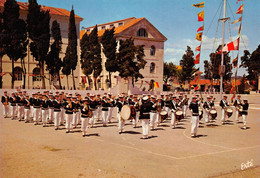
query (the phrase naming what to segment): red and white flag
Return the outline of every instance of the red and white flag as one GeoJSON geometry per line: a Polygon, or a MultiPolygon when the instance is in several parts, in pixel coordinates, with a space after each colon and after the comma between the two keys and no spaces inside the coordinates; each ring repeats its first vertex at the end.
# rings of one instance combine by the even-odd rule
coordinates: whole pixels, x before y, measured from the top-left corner
{"type": "Polygon", "coordinates": [[[195,51],[200,51],[201,47],[202,46],[199,46],[195,48],[195,51]]]}
{"type": "Polygon", "coordinates": [[[236,14],[242,14],[243,12],[243,5],[245,4],[242,4],[237,11],[236,14]]]}
{"type": "Polygon", "coordinates": [[[216,53],[219,54],[223,52],[228,52],[234,50],[239,50],[239,38],[238,38],[234,41],[229,43],[223,47],[223,48],[220,52],[216,53]]]}
{"type": "Polygon", "coordinates": [[[200,53],[196,55],[195,59],[194,64],[199,64],[200,62],[200,53]]]}

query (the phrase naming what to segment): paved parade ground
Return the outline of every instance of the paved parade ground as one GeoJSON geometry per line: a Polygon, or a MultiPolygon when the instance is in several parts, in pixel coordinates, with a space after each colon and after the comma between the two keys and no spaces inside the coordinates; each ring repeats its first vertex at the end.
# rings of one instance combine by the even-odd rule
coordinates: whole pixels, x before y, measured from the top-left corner
{"type": "Polygon", "coordinates": [[[31,123],[26,123],[1,116],[0,121],[1,133],[0,131],[1,164],[0,177],[9,178],[17,177],[21,178],[36,177],[68,178],[81,177],[196,177],[260,177],[260,95],[256,95],[249,98],[249,114],[247,120],[247,130],[241,129],[244,124],[234,122],[234,112],[227,125],[221,125],[220,118],[220,108],[217,102],[218,117],[217,121],[210,126],[205,126],[203,118],[200,125],[197,138],[190,138],[190,117],[185,118],[174,130],[170,126],[170,120],[165,121],[154,131],[149,131],[150,139],[145,140],[141,139],[142,135],[142,129],[139,122],[139,128],[133,128],[128,121],[125,129],[125,133],[118,135],[117,120],[114,118],[108,127],[104,127],[99,122],[96,127],[88,130],[89,136],[85,137],[81,137],[80,126],[71,133],[66,134],[64,129],[56,131],[53,126],[48,127],[36,126],[31,123]]]}

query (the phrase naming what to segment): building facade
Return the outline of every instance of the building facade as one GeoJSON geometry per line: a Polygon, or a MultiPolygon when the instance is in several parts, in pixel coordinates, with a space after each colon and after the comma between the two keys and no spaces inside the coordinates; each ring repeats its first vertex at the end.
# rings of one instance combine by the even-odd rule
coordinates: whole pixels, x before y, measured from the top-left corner
{"type": "MultiPolygon", "coordinates": [[[[64,9],[46,6],[42,5],[41,9],[45,11],[49,11],[51,17],[50,22],[50,29],[54,20],[57,20],[60,25],[61,32],[62,38],[62,51],[60,55],[61,59],[65,56],[65,52],[68,44],[68,30],[70,11],[64,9]]],[[[26,81],[25,88],[30,89],[36,88],[40,88],[42,85],[41,77],[39,77],[40,70],[38,66],[37,67],[38,62],[34,60],[33,56],[30,54],[30,50],[28,46],[27,56],[25,57],[26,73],[26,81]]],[[[3,88],[11,88],[12,61],[5,55],[3,58],[2,64],[3,84],[3,88]]],[[[23,84],[23,76],[22,72],[21,63],[19,59],[14,65],[15,77],[14,88],[22,88],[23,84]]],[[[28,3],[18,2],[20,9],[20,18],[26,20],[28,12],[28,3]]],[[[66,88],[66,89],[70,89],[73,85],[72,78],[71,76],[68,77],[69,81],[69,86],[67,86],[67,78],[61,72],[61,80],[62,86],[66,88]]],[[[47,70],[44,71],[46,88],[54,88],[55,82],[50,80],[50,76],[47,70]]],[[[80,63],[78,62],[76,70],[74,72],[76,82],[76,86],[79,90],[80,63]]],[[[77,31],[77,35],[79,39],[80,25],[80,22],[84,19],[76,15],[75,16],[75,20],[77,31]]],[[[4,8],[4,4],[6,0],[0,0],[0,12],[3,12],[4,8]]],[[[80,56],[79,40],[78,41],[78,56],[80,56]]],[[[52,44],[52,39],[51,42],[52,44]]],[[[46,65],[45,68],[46,70],[46,65]]]]}
{"type": "MultiPolygon", "coordinates": [[[[148,91],[150,87],[151,81],[157,82],[159,84],[159,88],[154,89],[157,91],[162,91],[163,87],[163,75],[164,53],[164,42],[168,39],[145,18],[138,18],[132,17],[125,19],[116,21],[103,24],[97,25],[98,29],[98,34],[99,38],[101,38],[106,29],[110,29],[115,27],[115,36],[117,41],[123,40],[131,38],[134,39],[134,45],[144,45],[144,50],[145,56],[144,58],[147,62],[145,68],[140,71],[144,78],[139,80],[135,83],[135,87],[140,90],[144,91],[148,91]]],[[[98,80],[98,89],[106,90],[110,90],[117,87],[119,92],[130,90],[129,89],[128,81],[121,79],[117,73],[112,73],[112,86],[110,89],[108,86],[108,73],[105,68],[106,57],[103,52],[101,52],[102,60],[102,66],[103,70],[98,80]]],[[[94,26],[86,28],[80,32],[81,39],[83,35],[92,31],[96,27],[94,26]]],[[[84,86],[82,82],[81,84],[82,88],[87,87],[93,88],[93,81],[89,87],[87,83],[84,86]]],[[[83,73],[81,71],[81,77],[85,77],[83,73]]]]}

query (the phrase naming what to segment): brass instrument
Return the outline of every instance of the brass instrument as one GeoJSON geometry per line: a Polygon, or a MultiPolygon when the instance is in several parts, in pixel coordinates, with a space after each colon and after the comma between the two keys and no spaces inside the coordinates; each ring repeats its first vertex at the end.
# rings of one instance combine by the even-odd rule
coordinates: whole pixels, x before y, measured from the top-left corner
{"type": "Polygon", "coordinates": [[[6,97],[4,104],[5,107],[7,107],[8,103],[8,97],[6,97]]]}
{"type": "Polygon", "coordinates": [[[70,101],[68,101],[68,105],[69,107],[67,108],[72,108],[72,102],[70,101]]]}

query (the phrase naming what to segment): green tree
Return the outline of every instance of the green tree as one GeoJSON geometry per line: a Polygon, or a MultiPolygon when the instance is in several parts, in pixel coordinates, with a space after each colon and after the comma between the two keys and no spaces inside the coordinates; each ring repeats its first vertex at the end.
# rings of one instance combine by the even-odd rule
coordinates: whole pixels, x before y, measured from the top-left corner
{"type": "Polygon", "coordinates": [[[27,28],[30,40],[30,47],[31,53],[35,59],[37,62],[38,60],[38,65],[40,68],[40,73],[42,81],[42,88],[45,89],[45,83],[44,68],[45,60],[49,50],[50,42],[50,18],[49,11],[42,11],[36,0],[29,0],[29,8],[27,18],[27,28]]]}
{"type": "Polygon", "coordinates": [[[5,43],[6,49],[6,53],[12,62],[12,89],[14,86],[14,82],[15,78],[14,73],[14,62],[18,60],[19,59],[21,59],[21,66],[23,70],[24,82],[23,88],[24,86],[25,88],[25,76],[26,70],[25,66],[24,59],[27,54],[27,47],[28,43],[26,29],[26,25],[24,20],[20,19],[19,18],[20,14],[19,13],[19,6],[15,0],[7,0],[4,5],[3,20],[3,27],[5,30],[8,39],[6,45],[5,43]]]}
{"type": "Polygon", "coordinates": [[[118,70],[118,65],[116,56],[116,52],[117,44],[116,39],[114,35],[114,30],[115,28],[110,29],[112,30],[106,29],[101,39],[101,42],[103,46],[103,52],[107,58],[105,64],[106,69],[109,73],[109,78],[110,84],[109,82],[109,87],[111,87],[111,73],[113,72],[117,72],[118,70]]]}
{"type": "Polygon", "coordinates": [[[172,77],[176,76],[177,74],[177,69],[175,65],[171,62],[170,63],[164,62],[164,66],[163,77],[164,83],[165,83],[167,84],[169,79],[172,77]]]}
{"type": "Polygon", "coordinates": [[[54,42],[52,43],[50,52],[48,54],[46,59],[47,69],[52,77],[54,79],[58,79],[59,83],[59,87],[57,88],[61,89],[60,71],[62,66],[62,61],[60,57],[61,48],[62,44],[62,41],[60,29],[60,25],[55,19],[52,24],[51,33],[54,40],[54,42]]]}
{"type": "Polygon", "coordinates": [[[186,80],[188,83],[194,79],[194,75],[193,74],[199,69],[195,69],[194,58],[194,54],[190,47],[188,46],[187,45],[187,49],[185,54],[183,55],[181,60],[180,61],[180,65],[182,68],[178,73],[177,71],[178,79],[180,84],[184,84],[186,80]]]}
{"type": "MultiPolygon", "coordinates": [[[[6,35],[6,30],[4,28],[3,19],[3,15],[4,14],[0,13],[0,73],[2,74],[2,59],[3,57],[6,53],[6,45],[8,41],[7,34],[6,35]]],[[[3,76],[1,75],[0,76],[0,88],[2,88],[3,81],[2,80],[3,76]]]]}
{"type": "Polygon", "coordinates": [[[134,41],[131,37],[130,39],[122,40],[120,40],[120,43],[119,52],[117,56],[119,69],[119,76],[123,78],[127,78],[132,77],[132,84],[134,87],[134,82],[138,81],[138,78],[143,78],[143,76],[140,72],[140,70],[144,68],[146,63],[147,62],[143,59],[145,55],[144,56],[144,52],[143,45],[139,46],[135,46],[134,43],[134,41]]]}
{"type": "Polygon", "coordinates": [[[99,40],[98,41],[97,25],[96,25],[94,29],[91,32],[89,38],[90,43],[91,47],[91,50],[93,54],[91,55],[92,59],[92,65],[93,71],[94,83],[95,89],[97,88],[96,84],[97,80],[97,77],[101,74],[102,70],[102,65],[101,50],[101,46],[99,40]]]}
{"type": "Polygon", "coordinates": [[[72,76],[73,80],[73,86],[74,90],[76,89],[75,82],[74,74],[74,70],[76,69],[78,59],[77,52],[77,35],[75,21],[75,14],[72,6],[72,9],[70,13],[69,24],[68,41],[68,47],[67,45],[65,56],[63,60],[64,63],[70,63],[70,65],[68,65],[71,69],[72,76]]]}
{"type": "Polygon", "coordinates": [[[240,67],[246,68],[246,69],[248,73],[247,77],[249,81],[256,81],[253,83],[255,86],[256,89],[258,85],[258,78],[260,74],[260,44],[257,48],[252,54],[247,50],[244,51],[244,55],[241,58],[241,63],[240,67]]]}
{"type": "Polygon", "coordinates": [[[238,91],[240,94],[244,94],[245,93],[246,83],[246,77],[244,74],[243,76],[240,81],[241,81],[241,83],[238,87],[238,91]]]}
{"type": "Polygon", "coordinates": [[[90,85],[90,80],[89,75],[91,75],[93,71],[92,62],[92,57],[91,57],[93,54],[91,50],[91,46],[89,40],[89,35],[86,33],[85,33],[82,38],[80,42],[81,54],[81,58],[80,63],[81,61],[81,67],[83,74],[87,76],[89,85],[90,85]]]}

